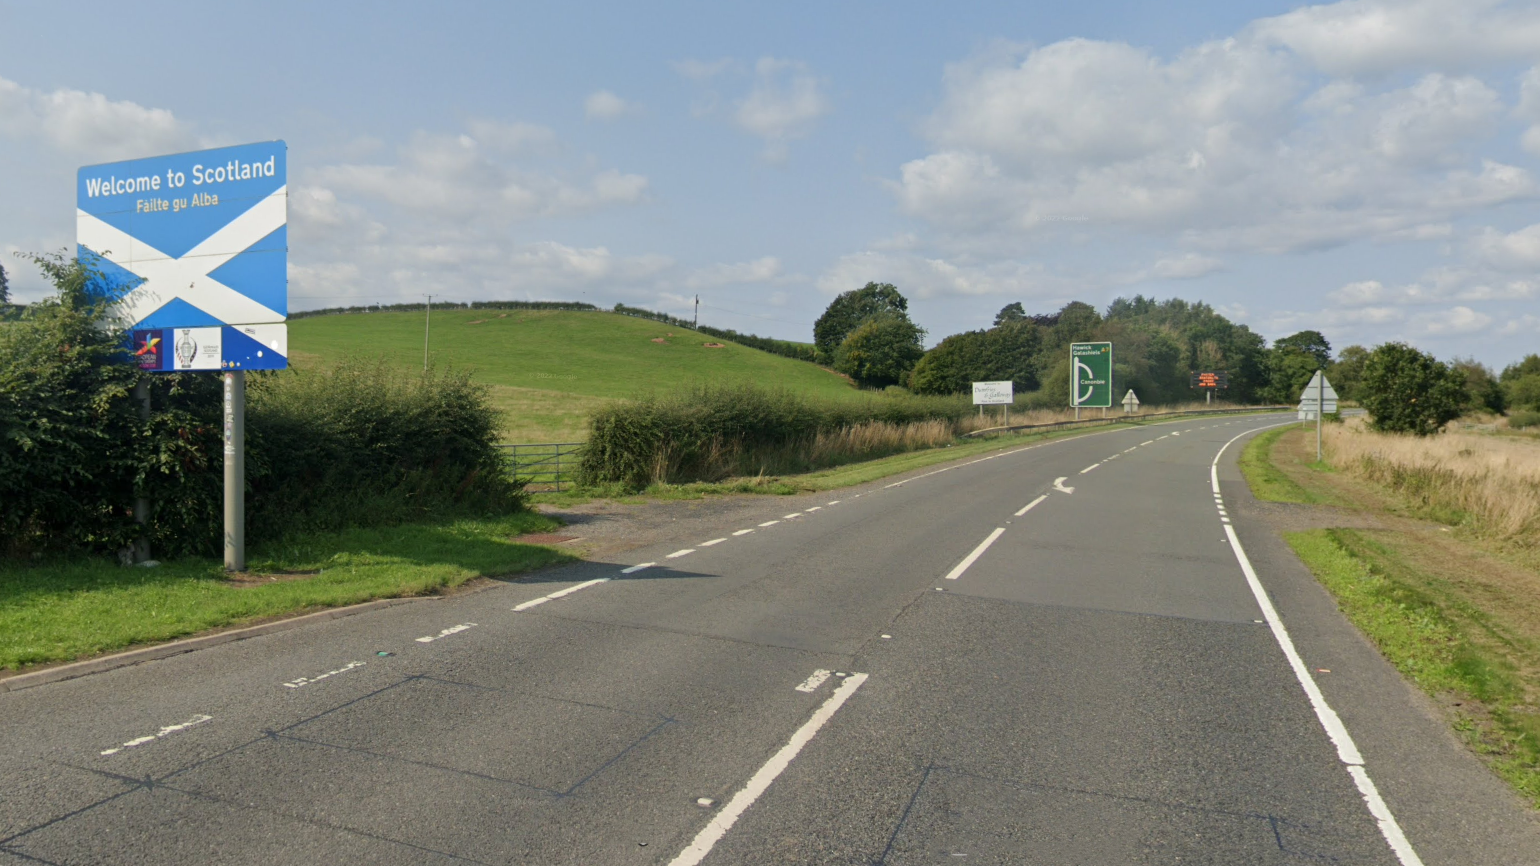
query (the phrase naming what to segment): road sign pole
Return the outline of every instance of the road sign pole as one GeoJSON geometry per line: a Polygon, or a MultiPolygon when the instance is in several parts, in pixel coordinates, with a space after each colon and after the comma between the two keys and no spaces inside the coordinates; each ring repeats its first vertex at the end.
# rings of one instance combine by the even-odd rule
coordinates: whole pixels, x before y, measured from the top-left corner
{"type": "Polygon", "coordinates": [[[244,371],[225,371],[224,378],[224,563],[226,572],[245,571],[244,437],[245,405],[245,388],[244,371]]]}
{"type": "Polygon", "coordinates": [[[1318,370],[1317,428],[1317,463],[1322,462],[1322,428],[1324,412],[1324,396],[1325,378],[1323,370],[1318,370]]]}

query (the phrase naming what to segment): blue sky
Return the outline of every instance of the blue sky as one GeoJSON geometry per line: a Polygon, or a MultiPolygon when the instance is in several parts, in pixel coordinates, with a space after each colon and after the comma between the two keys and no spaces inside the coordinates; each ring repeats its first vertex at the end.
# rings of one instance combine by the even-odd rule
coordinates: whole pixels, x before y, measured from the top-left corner
{"type": "Polygon", "coordinates": [[[1281,3],[879,4],[364,4],[0,3],[0,252],[23,300],[43,293],[39,276],[9,253],[72,245],[74,169],[84,164],[273,138],[290,144],[292,308],[413,300],[426,291],[455,300],[522,298],[622,302],[687,314],[698,292],[703,323],[801,340],[833,294],[876,279],[898,284],[932,338],[988,325],[1001,305],[1020,300],[1032,312],[1137,293],[1205,300],[1271,338],[1316,327],[1337,346],[1395,339],[1501,366],[1540,346],[1540,7],[1483,0],[1356,1],[1304,8],[1281,3]]]}

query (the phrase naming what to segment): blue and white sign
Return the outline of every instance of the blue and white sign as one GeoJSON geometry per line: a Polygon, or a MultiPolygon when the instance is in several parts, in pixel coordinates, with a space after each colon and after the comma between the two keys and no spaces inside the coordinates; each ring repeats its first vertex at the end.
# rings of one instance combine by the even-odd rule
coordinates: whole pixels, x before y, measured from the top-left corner
{"type": "MultiPolygon", "coordinates": [[[[287,231],[286,143],[274,141],[80,168],[77,183],[77,239],[80,258],[100,273],[99,289],[111,302],[116,325],[137,332],[197,329],[221,336],[202,342],[197,367],[162,366],[158,369],[270,369],[286,367],[286,361],[272,362],[274,352],[287,357],[287,231]],[[231,327],[263,325],[266,339],[251,340],[231,327]],[[233,354],[220,350],[218,365],[209,368],[209,345],[240,348],[233,354]]],[[[170,364],[178,356],[173,349],[164,356],[170,364]]]]}

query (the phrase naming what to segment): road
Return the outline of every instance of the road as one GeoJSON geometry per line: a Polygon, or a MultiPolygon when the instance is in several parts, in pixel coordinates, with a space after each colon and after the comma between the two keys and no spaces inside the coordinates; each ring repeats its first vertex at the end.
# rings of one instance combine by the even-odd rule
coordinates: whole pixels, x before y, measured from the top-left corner
{"type": "Polygon", "coordinates": [[[1349,625],[1255,509],[1233,463],[1246,434],[1286,419],[1252,415],[1124,429],[1009,450],[833,494],[753,500],[754,519],[706,510],[615,561],[584,562],[471,594],[384,609],[0,696],[0,864],[351,863],[690,864],[1540,864],[1540,824],[1349,625]]]}

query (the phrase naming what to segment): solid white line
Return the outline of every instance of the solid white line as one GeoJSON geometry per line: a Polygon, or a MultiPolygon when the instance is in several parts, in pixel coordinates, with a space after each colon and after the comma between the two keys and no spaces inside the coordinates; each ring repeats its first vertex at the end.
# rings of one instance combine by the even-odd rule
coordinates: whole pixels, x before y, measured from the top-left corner
{"type": "Polygon", "coordinates": [[[1018,517],[1022,516],[1047,498],[1047,494],[1043,494],[1013,514],[1018,517]]]}
{"type": "Polygon", "coordinates": [[[766,527],[778,524],[781,520],[772,520],[759,524],[759,527],[766,527]]]}
{"type": "Polygon", "coordinates": [[[723,542],[727,540],[726,536],[699,543],[697,547],[709,547],[723,542]]]}
{"type": "Polygon", "coordinates": [[[867,679],[866,673],[855,673],[845,679],[832,695],[774,756],[761,767],[748,782],[672,861],[668,866],[695,866],[700,863],[747,809],[761,796],[816,734],[867,679]]]}
{"type": "Polygon", "coordinates": [[[429,643],[457,633],[465,631],[476,626],[476,623],[463,623],[445,629],[436,635],[417,638],[415,642],[425,643],[429,643]]]}
{"type": "Polygon", "coordinates": [[[749,534],[755,531],[755,530],[751,528],[749,529],[744,529],[736,531],[731,534],[734,536],[740,536],[744,535],[749,534]]]}
{"type": "Polygon", "coordinates": [[[516,612],[521,612],[550,601],[550,597],[540,597],[522,603],[511,609],[516,612]]]}
{"type": "Polygon", "coordinates": [[[656,562],[648,562],[629,567],[621,571],[622,574],[631,574],[655,566],[656,562]]]}
{"type": "Polygon", "coordinates": [[[1005,531],[1003,527],[999,527],[983,540],[980,544],[946,575],[946,580],[957,580],[1005,531]]]}
{"type": "Polygon", "coordinates": [[[691,554],[691,553],[695,552],[695,549],[682,549],[666,555],[666,558],[676,558],[691,554]]]}
{"type": "Polygon", "coordinates": [[[1097,468],[1100,464],[1094,464],[1089,466],[1082,470],[1081,470],[1079,474],[1086,474],[1093,470],[1097,468]]]}
{"type": "Polygon", "coordinates": [[[817,669],[803,682],[794,688],[801,692],[810,693],[814,691],[826,681],[831,675],[833,671],[821,669],[817,669]]]}
{"type": "MultiPolygon", "coordinates": [[[[1312,706],[1320,723],[1337,750],[1339,759],[1347,768],[1388,844],[1403,866],[1423,866],[1421,861],[1391,812],[1378,793],[1364,766],[1364,758],[1340,718],[1330,706],[1303,661],[1271,601],[1228,518],[1222,518],[1227,538],[1256,601],[1278,644],[1312,706]]],[[[1219,492],[1217,465],[1225,450],[1239,439],[1264,427],[1246,431],[1229,440],[1217,453],[1211,466],[1211,483],[1215,493],[1219,492]]],[[[1268,427],[1284,426],[1277,423],[1268,427]]]]}

